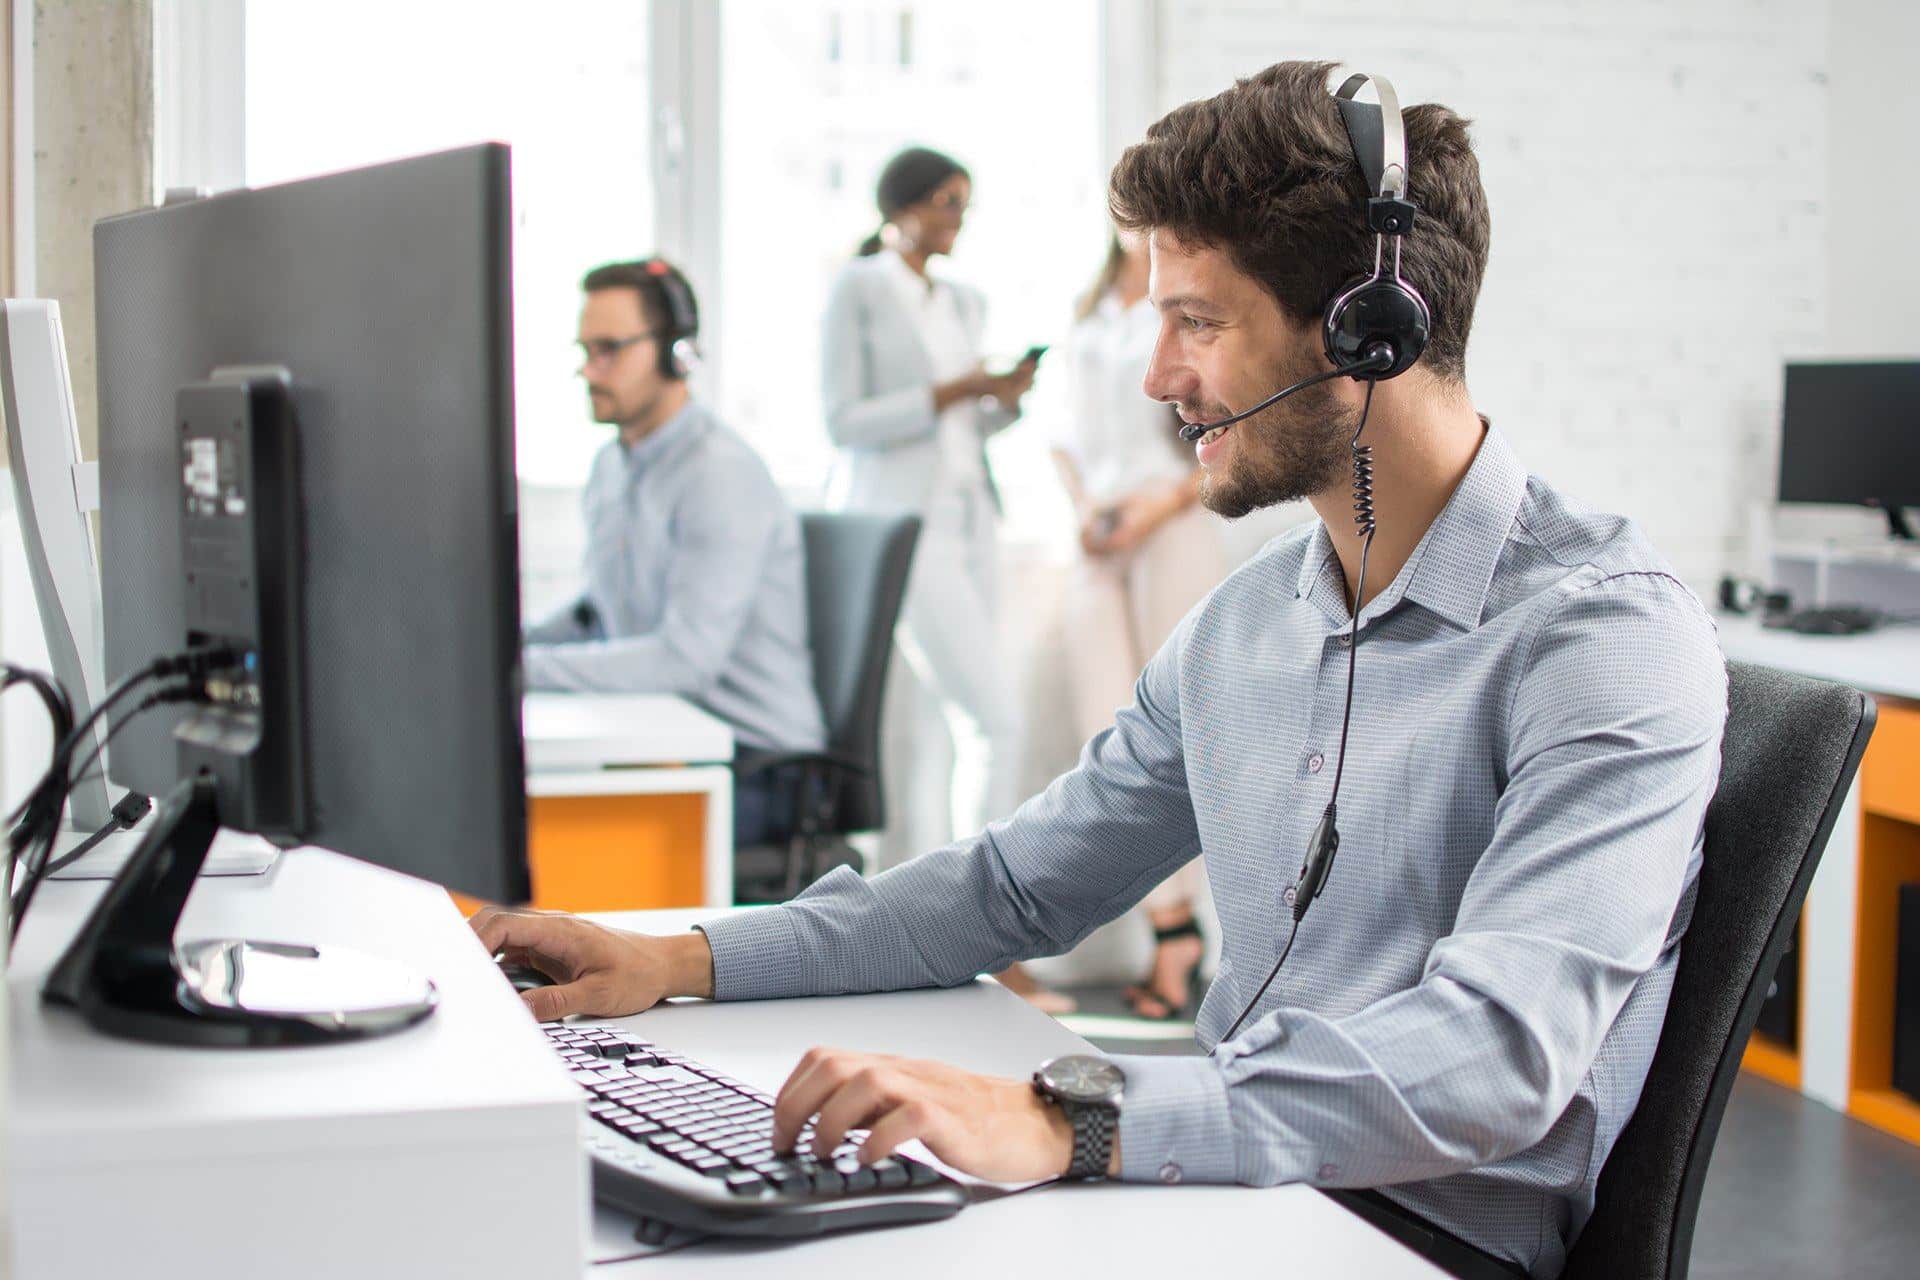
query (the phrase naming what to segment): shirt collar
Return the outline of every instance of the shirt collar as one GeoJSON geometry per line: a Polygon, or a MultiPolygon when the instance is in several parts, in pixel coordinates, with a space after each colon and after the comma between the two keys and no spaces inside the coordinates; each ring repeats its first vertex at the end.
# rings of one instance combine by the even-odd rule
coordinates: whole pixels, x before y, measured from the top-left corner
{"type": "Polygon", "coordinates": [[[908,299],[924,307],[937,288],[938,280],[930,275],[923,277],[910,266],[896,249],[888,247],[879,251],[893,277],[895,287],[901,290],[908,299]]]}
{"type": "Polygon", "coordinates": [[[617,436],[616,441],[629,468],[642,466],[660,457],[680,440],[696,435],[703,416],[698,410],[697,402],[690,398],[683,408],[635,444],[628,446],[617,436]]]}
{"type": "MultiPolygon", "coordinates": [[[[1479,626],[1491,581],[1525,492],[1527,474],[1502,434],[1489,423],[1472,465],[1399,574],[1363,611],[1362,625],[1392,609],[1404,597],[1467,631],[1479,626]]],[[[1324,524],[1317,524],[1302,559],[1295,596],[1312,600],[1344,627],[1347,617],[1347,590],[1324,524]]]]}

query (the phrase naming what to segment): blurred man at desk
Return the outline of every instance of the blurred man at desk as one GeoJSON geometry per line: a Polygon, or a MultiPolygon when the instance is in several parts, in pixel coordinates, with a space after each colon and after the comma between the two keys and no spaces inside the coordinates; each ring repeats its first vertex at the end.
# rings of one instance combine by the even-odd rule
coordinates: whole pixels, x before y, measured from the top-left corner
{"type": "MultiPolygon", "coordinates": [[[[824,745],[824,726],[813,683],[805,603],[803,551],[798,520],[764,463],[747,443],[691,397],[688,383],[698,326],[697,302],[682,274],[663,259],[600,266],[586,275],[578,342],[594,419],[618,430],[595,458],[582,498],[586,523],[585,591],[578,599],[528,629],[524,667],[528,690],[678,694],[731,724],[743,752],[813,750],[824,745]]],[[[736,793],[736,841],[745,845],[782,833],[786,794],[776,774],[743,781],[736,793]]]]}
{"type": "Polygon", "coordinates": [[[962,1170],[1008,1180],[1055,1176],[1368,1188],[1478,1247],[1499,1275],[1557,1276],[1593,1205],[1599,1171],[1637,1103],[1660,1034],[1694,894],[1726,710],[1725,672],[1708,615],[1631,521],[1583,511],[1523,467],[1509,438],[1477,413],[1463,374],[1469,327],[1489,248],[1489,214],[1465,120],[1428,105],[1393,111],[1346,120],[1364,76],[1330,97],[1327,65],[1284,62],[1160,120],[1114,169],[1109,199],[1120,226],[1147,234],[1160,331],[1144,385],[1189,423],[1209,509],[1228,516],[1303,497],[1321,518],[1274,540],[1190,612],[1138,679],[1134,703],[1086,746],[1077,768],[985,832],[868,880],[838,869],[787,905],[715,919],[682,938],[638,937],[565,916],[487,910],[474,918],[483,943],[532,956],[562,983],[527,996],[536,1015],[631,1013],[677,993],[739,999],[957,984],[1020,960],[1066,950],[1199,852],[1205,858],[1223,931],[1223,962],[1195,1023],[1202,1056],[1067,1057],[1041,1066],[1032,1082],[980,1077],[943,1064],[811,1049],[781,1089],[771,1141],[790,1144],[812,1116],[816,1150],[864,1127],[866,1161],[913,1137],[962,1170]]]}

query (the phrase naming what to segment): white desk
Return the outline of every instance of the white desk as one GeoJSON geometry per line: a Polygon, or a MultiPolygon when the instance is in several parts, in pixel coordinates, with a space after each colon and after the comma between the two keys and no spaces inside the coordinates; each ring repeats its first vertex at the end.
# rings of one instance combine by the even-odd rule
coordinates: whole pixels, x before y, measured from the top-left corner
{"type": "Polygon", "coordinates": [[[1716,616],[1723,651],[1729,658],[1805,675],[1841,682],[1868,691],[1920,701],[1920,626],[1890,625],[1874,631],[1842,636],[1806,635],[1784,630],[1763,628],[1753,617],[1716,616]]]}
{"type": "MultiPolygon", "coordinates": [[[[1268,1275],[1434,1279],[1445,1273],[1309,1187],[1172,1187],[1116,1184],[1049,1186],[970,1206],[951,1220],[892,1230],[851,1233],[780,1245],[709,1240],[668,1255],[591,1267],[590,1277],[683,1275],[878,1276],[905,1273],[918,1280],[1032,1276],[1181,1277],[1199,1270],[1268,1275]]],[[[973,1070],[1022,1079],[1050,1055],[1092,1050],[1088,1043],[997,985],[984,980],[959,989],[731,1005],[679,1003],[617,1022],[650,1039],[687,1053],[761,1088],[777,1089],[804,1048],[820,1044],[940,1060],[973,1070]]],[[[655,933],[679,932],[711,911],[603,913],[596,920],[655,933]]]]}
{"type": "Polygon", "coordinates": [[[678,697],[666,695],[607,695],[535,693],[523,701],[523,722],[530,798],[693,794],[703,797],[702,879],[704,901],[711,906],[725,906],[733,901],[733,733],[726,723],[678,697]]]}
{"type": "Polygon", "coordinates": [[[202,879],[190,898],[178,937],[228,936],[345,945],[405,962],[434,979],[442,1002],[431,1018],[398,1034],[342,1045],[253,1050],[189,1048],[112,1039],[92,1031],[73,1010],[44,1005],[38,993],[46,972],[103,889],[104,882],[48,882],[39,890],[7,976],[15,1267],[18,1280],[203,1280],[207,1277],[502,1277],[577,1280],[585,1256],[586,1184],[580,1151],[578,1093],[525,1010],[482,951],[443,889],[326,852],[306,848],[285,855],[263,876],[202,879]]]}
{"type": "MultiPolygon", "coordinates": [[[[43,885],[8,978],[12,1065],[14,1274],[21,1280],[189,1280],[233,1276],[577,1280],[636,1274],[834,1276],[910,1273],[915,1277],[1181,1274],[1241,1262],[1263,1273],[1437,1280],[1443,1273],[1309,1188],[1048,1187],[971,1206],[950,1221],[782,1244],[707,1241],[668,1255],[599,1267],[585,1266],[587,1201],[579,1094],[439,889],[320,851],[299,850],[259,877],[202,880],[189,905],[181,936],[224,933],[348,944],[414,963],[440,983],[442,1006],[428,1021],[399,1034],[344,1046],[250,1051],[188,1049],[111,1040],[37,997],[43,973],[100,890],[99,881],[43,885]]],[[[683,1002],[625,1020],[645,1035],[765,1087],[777,1086],[805,1047],[821,1042],[942,1059],[973,1069],[1023,1077],[1039,1059],[1088,1046],[996,985],[983,981],[957,990],[734,1005],[683,1002]]],[[[602,918],[668,933],[713,912],[644,912],[602,918]]]]}

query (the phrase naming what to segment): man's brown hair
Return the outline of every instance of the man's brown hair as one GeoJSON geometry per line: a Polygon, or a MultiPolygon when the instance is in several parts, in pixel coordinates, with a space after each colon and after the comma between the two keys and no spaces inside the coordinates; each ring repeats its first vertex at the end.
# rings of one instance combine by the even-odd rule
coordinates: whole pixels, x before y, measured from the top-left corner
{"type": "MultiPolygon", "coordinates": [[[[1184,103],[1151,126],[1144,141],[1129,148],[1111,172],[1109,208],[1119,226],[1140,231],[1163,230],[1189,246],[1223,249],[1239,269],[1264,285],[1291,321],[1319,326],[1326,304],[1346,281],[1371,272],[1375,240],[1364,219],[1368,190],[1327,83],[1335,63],[1283,61],[1208,99],[1184,103]]],[[[1444,106],[1425,104],[1404,111],[1409,173],[1408,196],[1420,209],[1413,232],[1404,237],[1400,273],[1430,306],[1432,335],[1420,363],[1447,382],[1463,380],[1465,349],[1488,252],[1490,219],[1466,120],[1444,106]]]]}

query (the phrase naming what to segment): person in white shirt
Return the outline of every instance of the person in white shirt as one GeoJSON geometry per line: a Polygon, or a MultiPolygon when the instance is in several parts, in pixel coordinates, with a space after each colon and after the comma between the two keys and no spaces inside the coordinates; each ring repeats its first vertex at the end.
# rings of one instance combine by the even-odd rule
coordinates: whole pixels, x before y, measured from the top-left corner
{"type": "MultiPolygon", "coordinates": [[[[875,200],[885,222],[835,280],[822,324],[823,398],[827,428],[837,451],[829,501],[849,511],[917,514],[923,521],[902,609],[899,645],[918,678],[940,701],[955,749],[953,838],[969,837],[1011,814],[1019,802],[1021,726],[999,655],[997,585],[999,499],[985,455],[985,440],[1017,419],[1036,367],[1030,360],[995,375],[982,367],[985,298],[979,291],[931,272],[931,259],[951,253],[971,197],[971,178],[964,166],[940,152],[914,146],[892,157],[879,176],[875,200]]],[[[999,976],[1010,987],[1048,1011],[1062,1011],[1072,1003],[1042,989],[1017,967],[999,976]]]]}
{"type": "MultiPolygon", "coordinates": [[[[1132,703],[1135,680],[1181,619],[1224,577],[1228,565],[1216,523],[1198,504],[1198,474],[1177,436],[1178,414],[1145,395],[1141,388],[1160,328],[1159,315],[1147,298],[1149,262],[1145,240],[1133,232],[1113,235],[1105,262],[1081,303],[1069,346],[1072,401],[1052,454],[1080,522],[1081,557],[1072,576],[1066,614],[1072,650],[1069,691],[1079,734],[1088,740],[1112,723],[1116,712],[1132,703]]],[[[1197,857],[1164,881],[1142,903],[1156,935],[1151,973],[1125,993],[1137,1015],[1158,1020],[1186,1017],[1191,981],[1205,948],[1193,912],[1205,885],[1197,857]]]]}

